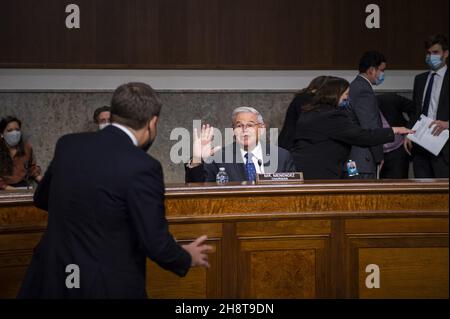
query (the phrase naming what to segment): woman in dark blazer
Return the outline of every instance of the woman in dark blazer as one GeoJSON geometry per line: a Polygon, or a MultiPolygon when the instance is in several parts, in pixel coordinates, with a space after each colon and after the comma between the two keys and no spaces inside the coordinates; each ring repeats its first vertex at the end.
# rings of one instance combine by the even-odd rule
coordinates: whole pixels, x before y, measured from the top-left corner
{"type": "Polygon", "coordinates": [[[365,146],[371,146],[394,141],[394,134],[407,134],[412,132],[404,127],[398,127],[375,129],[363,129],[351,119],[345,109],[349,106],[348,100],[349,84],[346,80],[335,77],[329,77],[316,93],[310,104],[302,108],[302,114],[297,123],[295,140],[292,152],[297,169],[303,172],[305,179],[339,179],[343,177],[344,163],[348,157],[352,145],[365,146]]]}
{"type": "Polygon", "coordinates": [[[312,80],[308,86],[297,93],[292,101],[289,106],[286,113],[284,124],[279,135],[278,142],[278,146],[282,148],[286,149],[290,151],[294,145],[294,140],[296,133],[296,125],[301,113],[301,108],[310,103],[316,92],[324,82],[328,76],[318,76],[312,80]]]}

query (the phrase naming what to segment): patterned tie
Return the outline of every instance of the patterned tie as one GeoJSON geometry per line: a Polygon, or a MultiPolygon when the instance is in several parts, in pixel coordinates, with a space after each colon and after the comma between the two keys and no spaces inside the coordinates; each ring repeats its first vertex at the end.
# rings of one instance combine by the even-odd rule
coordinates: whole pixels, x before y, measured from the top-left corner
{"type": "Polygon", "coordinates": [[[422,110],[422,114],[425,114],[423,115],[428,116],[429,106],[431,100],[431,96],[434,80],[436,73],[432,73],[431,77],[429,81],[427,89],[425,95],[422,110]]]}
{"type": "Polygon", "coordinates": [[[256,169],[254,164],[252,160],[253,154],[251,153],[246,153],[245,156],[246,161],[245,168],[245,172],[247,177],[247,181],[255,181],[256,179],[256,169]]]}

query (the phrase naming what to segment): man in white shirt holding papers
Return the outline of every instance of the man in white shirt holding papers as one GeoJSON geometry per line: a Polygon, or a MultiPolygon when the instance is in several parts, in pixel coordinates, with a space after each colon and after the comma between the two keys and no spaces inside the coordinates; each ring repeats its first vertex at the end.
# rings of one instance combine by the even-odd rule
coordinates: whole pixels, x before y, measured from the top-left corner
{"type": "MultiPolygon", "coordinates": [[[[440,136],[443,131],[449,129],[449,83],[447,61],[449,54],[447,37],[441,35],[435,35],[428,38],[425,44],[426,50],[426,62],[431,70],[417,75],[414,82],[413,100],[416,106],[416,116],[411,119],[410,128],[419,120],[422,115],[427,117],[432,120],[429,125],[431,129],[431,135],[440,136]]],[[[435,155],[423,147],[413,142],[409,139],[405,139],[405,148],[413,157],[414,178],[449,178],[449,150],[448,139],[439,154],[435,155]]]]}

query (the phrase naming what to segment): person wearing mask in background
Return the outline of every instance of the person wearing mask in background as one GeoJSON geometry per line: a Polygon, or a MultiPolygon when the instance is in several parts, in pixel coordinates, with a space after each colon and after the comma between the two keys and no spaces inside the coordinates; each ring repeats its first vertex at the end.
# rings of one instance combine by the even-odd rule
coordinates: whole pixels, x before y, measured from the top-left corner
{"type": "MultiPolygon", "coordinates": [[[[430,70],[416,76],[414,81],[413,98],[415,106],[415,115],[411,120],[409,127],[413,126],[422,114],[433,120],[430,127],[433,127],[432,134],[438,136],[444,130],[449,128],[449,77],[447,64],[447,60],[449,55],[448,40],[444,35],[435,35],[430,37],[425,41],[426,56],[425,60],[430,70]]],[[[413,166],[415,178],[449,178],[449,140],[444,146],[440,153],[436,156],[420,146],[407,139],[405,141],[405,149],[413,156],[413,166]]]]}
{"type": "MultiPolygon", "coordinates": [[[[395,93],[384,93],[376,95],[382,119],[383,127],[400,126],[405,126],[409,123],[405,116],[406,114],[410,120],[414,115],[415,111],[414,104],[412,100],[401,96],[395,93]]],[[[396,135],[394,142],[385,144],[383,145],[384,161],[380,174],[380,178],[387,179],[404,179],[408,178],[409,166],[410,161],[409,156],[405,150],[403,144],[405,137],[401,135],[396,135]]]]}
{"type": "Polygon", "coordinates": [[[35,162],[32,146],[28,143],[24,141],[21,129],[21,122],[18,118],[11,116],[7,116],[0,121],[0,189],[12,189],[16,187],[29,187],[30,179],[34,179],[38,183],[41,179],[41,169],[35,162]]]}
{"type": "Polygon", "coordinates": [[[150,258],[160,266],[180,276],[185,276],[192,266],[210,267],[207,254],[213,247],[204,244],[207,236],[201,236],[191,243],[182,246],[178,244],[170,233],[165,215],[163,174],[160,162],[149,155],[143,150],[156,136],[161,104],[154,90],[146,83],[128,83],[118,87],[113,94],[111,106],[111,125],[100,131],[65,135],[58,140],[53,158],[34,195],[34,203],[38,208],[48,211],[48,227],[34,251],[33,257],[19,293],[18,298],[39,298],[103,299],[146,298],[146,257],[150,258]],[[79,272],[79,284],[76,290],[66,284],[67,265],[77,265],[79,272]]]}
{"type": "Polygon", "coordinates": [[[316,93],[310,105],[303,107],[301,116],[297,124],[295,145],[292,153],[298,171],[303,172],[305,179],[339,179],[343,178],[344,165],[349,154],[352,145],[367,146],[380,145],[394,140],[394,135],[413,133],[408,129],[402,127],[363,129],[350,118],[345,110],[348,106],[349,84],[344,78],[330,77],[316,93]]]}
{"type": "MultiPolygon", "coordinates": [[[[383,124],[380,116],[380,112],[375,94],[374,95],[373,85],[380,85],[384,80],[384,72],[386,68],[386,59],[382,54],[376,51],[368,51],[363,54],[359,62],[359,75],[351,82],[350,87],[349,95],[351,103],[351,110],[354,114],[353,117],[363,129],[371,129],[382,128],[383,124]]],[[[351,150],[349,158],[355,162],[359,175],[348,178],[369,179],[375,179],[377,176],[377,170],[380,170],[383,164],[383,146],[376,142],[371,147],[353,146],[351,150]]]]}
{"type": "Polygon", "coordinates": [[[317,90],[324,82],[328,76],[320,76],[313,79],[307,87],[301,90],[297,93],[292,101],[289,106],[286,113],[284,124],[279,135],[278,140],[278,146],[290,151],[294,144],[295,131],[297,122],[299,118],[301,112],[301,108],[309,103],[317,90]]]}
{"type": "Polygon", "coordinates": [[[93,118],[94,122],[98,127],[99,131],[100,130],[104,128],[110,124],[110,118],[111,114],[110,109],[112,109],[108,106],[103,106],[98,108],[94,111],[94,113],[93,118]]]}

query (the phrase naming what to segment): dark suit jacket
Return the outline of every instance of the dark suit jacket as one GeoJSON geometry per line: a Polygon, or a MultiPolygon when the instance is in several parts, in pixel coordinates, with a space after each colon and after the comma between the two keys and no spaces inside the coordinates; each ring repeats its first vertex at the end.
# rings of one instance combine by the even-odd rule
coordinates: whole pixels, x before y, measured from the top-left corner
{"type": "MultiPolygon", "coordinates": [[[[229,182],[239,182],[246,181],[245,167],[238,147],[236,143],[233,143],[226,146],[216,154],[217,158],[222,158],[222,163],[217,163],[214,161],[197,166],[193,168],[189,168],[185,166],[186,171],[185,178],[186,182],[215,182],[217,173],[219,172],[219,167],[224,167],[229,177],[229,182]],[[226,154],[233,154],[233,159],[231,162],[227,163],[226,154]]],[[[295,172],[295,166],[291,155],[287,150],[277,147],[278,151],[278,160],[276,172],[295,172]]],[[[274,173],[268,171],[267,168],[270,164],[269,159],[266,157],[269,155],[264,156],[265,152],[263,150],[265,173],[274,173]]]]}
{"type": "Polygon", "coordinates": [[[394,135],[392,129],[388,128],[374,129],[363,129],[352,121],[346,112],[327,105],[323,105],[314,110],[302,113],[297,126],[297,134],[296,143],[292,153],[298,171],[303,171],[305,179],[339,179],[343,177],[343,171],[344,163],[348,157],[352,145],[365,146],[375,145],[390,142],[394,140],[394,135]]]}
{"type": "Polygon", "coordinates": [[[301,113],[301,108],[309,103],[312,99],[313,95],[305,93],[301,93],[296,95],[290,104],[287,110],[285,118],[284,124],[279,135],[278,142],[278,146],[285,149],[290,151],[294,145],[294,139],[296,131],[296,125],[299,117],[301,113]]]}
{"type": "MultiPolygon", "coordinates": [[[[427,79],[429,74],[429,71],[420,74],[416,76],[414,81],[413,98],[414,103],[415,107],[415,113],[409,124],[409,127],[412,127],[420,117],[422,110],[422,102],[427,79]]],[[[437,114],[436,119],[444,121],[449,121],[449,72],[447,68],[443,81],[439,99],[437,114]]],[[[448,140],[441,153],[447,163],[449,162],[449,143],[448,140]]],[[[413,150],[418,147],[416,144],[413,148],[413,150]]]]}
{"type": "MultiPolygon", "coordinates": [[[[357,76],[354,81],[350,85],[350,98],[353,110],[361,128],[366,129],[382,128],[382,123],[380,118],[378,105],[376,97],[372,88],[368,81],[361,76],[357,76]]],[[[376,171],[377,164],[383,160],[383,148],[382,144],[378,145],[372,144],[374,146],[368,147],[353,146],[349,157],[356,162],[358,169],[360,173],[375,173],[376,171]]]]}
{"type": "Polygon", "coordinates": [[[409,99],[399,95],[395,93],[385,93],[376,95],[378,106],[380,110],[384,116],[391,127],[400,127],[408,125],[408,121],[410,119],[415,116],[415,106],[413,101],[409,99]],[[408,120],[405,118],[404,114],[408,115],[408,120]]]}
{"type": "Polygon", "coordinates": [[[36,206],[48,212],[48,227],[40,242],[36,248],[29,268],[19,294],[18,298],[146,298],[146,257],[149,257],[164,268],[172,271],[181,276],[185,275],[190,267],[191,259],[189,254],[177,244],[169,232],[164,209],[164,188],[162,170],[160,163],[134,145],[129,137],[119,129],[112,125],[98,132],[67,135],[59,139],[56,146],[54,157],[42,181],[35,192],[34,201],[36,206]],[[64,283],[68,274],[65,270],[68,264],[76,264],[80,270],[80,288],[68,289],[64,283]]]}

